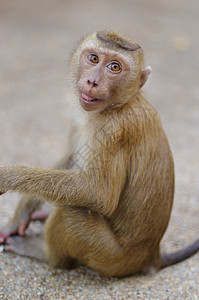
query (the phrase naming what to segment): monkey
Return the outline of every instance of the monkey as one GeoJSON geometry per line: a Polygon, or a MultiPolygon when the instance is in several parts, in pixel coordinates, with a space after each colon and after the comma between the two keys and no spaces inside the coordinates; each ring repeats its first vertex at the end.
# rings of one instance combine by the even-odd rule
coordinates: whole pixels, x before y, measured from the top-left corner
{"type": "Polygon", "coordinates": [[[88,35],[81,40],[77,48],[72,54],[70,64],[71,77],[74,85],[74,110],[77,114],[76,122],[73,126],[69,150],[62,163],[54,169],[45,169],[20,166],[0,166],[0,189],[1,195],[9,190],[18,192],[23,194],[13,218],[6,228],[0,233],[0,243],[4,245],[5,251],[13,251],[19,254],[48,262],[53,266],[67,269],[81,263],[105,276],[122,277],[138,273],[156,271],[181,261],[196,253],[199,249],[199,239],[185,249],[169,254],[161,254],[160,243],[168,225],[172,208],[174,193],[174,165],[173,158],[167,138],[162,127],[157,111],[147,102],[142,93],[141,89],[147,80],[151,72],[151,67],[144,67],[144,53],[140,45],[127,37],[111,31],[100,31],[88,35]],[[35,212],[44,201],[53,205],[45,224],[44,237],[24,236],[29,223],[32,218],[42,217],[35,212]],[[15,234],[20,236],[11,236],[15,234]]]}

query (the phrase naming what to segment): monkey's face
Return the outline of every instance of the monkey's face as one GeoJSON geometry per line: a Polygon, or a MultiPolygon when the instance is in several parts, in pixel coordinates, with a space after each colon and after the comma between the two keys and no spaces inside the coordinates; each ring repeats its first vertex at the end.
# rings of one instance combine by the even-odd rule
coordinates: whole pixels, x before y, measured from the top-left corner
{"type": "Polygon", "coordinates": [[[79,72],[77,83],[80,103],[83,108],[87,111],[92,111],[97,110],[101,111],[109,106],[116,105],[121,102],[122,89],[125,89],[126,83],[130,73],[130,62],[127,57],[125,57],[121,54],[113,50],[108,50],[92,48],[85,48],[80,55],[79,72]]]}

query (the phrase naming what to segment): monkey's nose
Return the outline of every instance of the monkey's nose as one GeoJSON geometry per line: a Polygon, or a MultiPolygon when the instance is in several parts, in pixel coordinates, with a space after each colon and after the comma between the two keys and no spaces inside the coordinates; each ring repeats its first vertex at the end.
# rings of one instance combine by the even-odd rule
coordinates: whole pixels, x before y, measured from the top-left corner
{"type": "Polygon", "coordinates": [[[98,84],[95,80],[93,81],[87,80],[88,85],[93,85],[93,87],[97,87],[98,85],[98,84]]]}

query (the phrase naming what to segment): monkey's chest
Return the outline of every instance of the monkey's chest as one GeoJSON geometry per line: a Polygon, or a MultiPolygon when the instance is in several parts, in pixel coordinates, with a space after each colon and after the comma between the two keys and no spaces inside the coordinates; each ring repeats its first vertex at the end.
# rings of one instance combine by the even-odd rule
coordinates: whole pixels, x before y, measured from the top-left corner
{"type": "Polygon", "coordinates": [[[84,170],[85,169],[87,165],[89,160],[91,159],[92,153],[92,148],[89,142],[89,140],[86,134],[77,132],[79,133],[74,135],[73,140],[73,152],[71,156],[71,158],[70,165],[72,169],[84,170]]]}

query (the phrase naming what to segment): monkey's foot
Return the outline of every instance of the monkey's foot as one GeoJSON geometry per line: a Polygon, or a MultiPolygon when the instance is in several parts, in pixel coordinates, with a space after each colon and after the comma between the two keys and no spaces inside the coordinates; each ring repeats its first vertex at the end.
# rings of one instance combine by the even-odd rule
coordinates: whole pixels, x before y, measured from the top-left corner
{"type": "Polygon", "coordinates": [[[4,251],[10,251],[22,256],[24,256],[42,261],[46,261],[45,256],[43,249],[43,243],[44,241],[42,236],[28,236],[24,237],[14,236],[15,237],[10,237],[8,238],[4,247],[4,251]]]}

